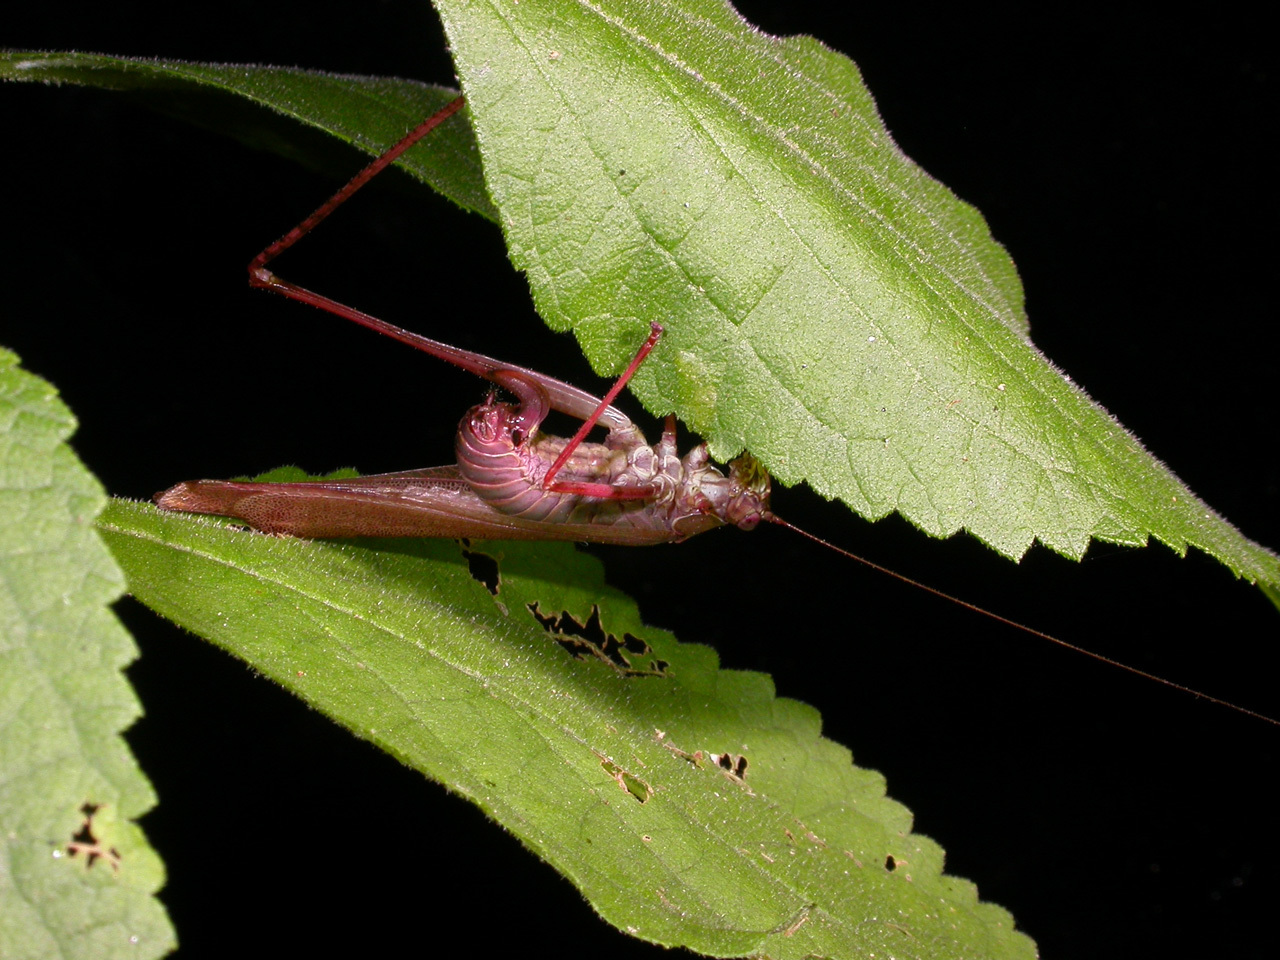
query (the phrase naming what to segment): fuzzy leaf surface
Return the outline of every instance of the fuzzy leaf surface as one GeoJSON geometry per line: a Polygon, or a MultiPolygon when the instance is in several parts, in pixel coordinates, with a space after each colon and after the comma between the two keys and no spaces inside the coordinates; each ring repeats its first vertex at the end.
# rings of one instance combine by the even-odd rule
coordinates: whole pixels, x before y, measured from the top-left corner
{"type": "Polygon", "coordinates": [[[92,526],[107,498],[66,443],[76,422],[49,384],[18,367],[17,356],[0,348],[0,838],[0,956],[7,958],[150,958],[163,956],[176,946],[174,932],[155,894],[164,883],[164,866],[134,821],[155,805],[155,794],[120,735],[142,712],[121,670],[138,655],[132,640],[106,606],[122,594],[125,581],[92,526]]]}
{"type": "Polygon", "coordinates": [[[821,737],[818,713],[802,703],[777,697],[771,681],[761,674],[720,669],[714,651],[644,626],[632,601],[604,584],[600,564],[569,545],[432,541],[320,543],[249,533],[222,522],[160,512],[149,506],[115,500],[99,524],[138,598],[171,620],[216,642],[345,726],[477,804],[578,886],[604,918],[634,936],[715,955],[961,957],[1032,957],[1035,948],[1000,907],[979,902],[972,884],[942,874],[942,851],[929,839],[912,833],[909,811],[885,797],[882,777],[853,765],[848,750],[821,737]],[[469,571],[477,553],[497,562],[496,595],[469,571]]]}

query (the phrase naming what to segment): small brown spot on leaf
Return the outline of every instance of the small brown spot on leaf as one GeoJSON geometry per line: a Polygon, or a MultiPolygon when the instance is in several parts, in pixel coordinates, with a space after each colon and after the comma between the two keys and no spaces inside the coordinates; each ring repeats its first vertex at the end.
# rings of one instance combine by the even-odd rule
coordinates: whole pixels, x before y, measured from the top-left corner
{"type": "Polygon", "coordinates": [[[710,754],[708,758],[733,779],[741,781],[745,779],[748,763],[746,756],[727,753],[719,754],[710,754]]]}
{"type": "Polygon", "coordinates": [[[773,932],[780,932],[784,937],[789,937],[795,934],[808,920],[815,904],[808,904],[803,907],[784,924],[774,928],[773,932]]]}
{"type": "Polygon", "coordinates": [[[87,802],[79,809],[85,818],[67,846],[67,852],[70,857],[84,856],[86,869],[91,868],[100,858],[109,864],[113,871],[118,872],[121,860],[119,852],[113,847],[106,846],[94,833],[93,818],[102,805],[87,802]]]}
{"type": "Polygon", "coordinates": [[[653,793],[652,788],[641,778],[627,771],[606,757],[600,757],[601,765],[609,775],[618,785],[620,789],[629,794],[640,803],[645,803],[653,793]]]}
{"type": "Polygon", "coordinates": [[[704,758],[703,752],[699,750],[692,753],[679,748],[674,744],[663,740],[666,734],[662,732],[658,738],[664,747],[676,756],[688,762],[696,768],[701,768],[704,758]]]}
{"type": "Polygon", "coordinates": [[[789,937],[795,934],[809,919],[808,908],[790,925],[783,931],[783,936],[789,937]]]}

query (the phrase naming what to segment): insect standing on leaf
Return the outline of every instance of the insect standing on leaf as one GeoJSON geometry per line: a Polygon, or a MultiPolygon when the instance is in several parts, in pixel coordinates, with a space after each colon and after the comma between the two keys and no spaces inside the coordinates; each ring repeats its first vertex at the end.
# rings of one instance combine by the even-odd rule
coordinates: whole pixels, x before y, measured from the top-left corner
{"type": "Polygon", "coordinates": [[[249,265],[250,284],[336,314],[485,378],[516,396],[516,402],[499,401],[494,393],[463,416],[456,442],[457,464],[349,479],[291,482],[187,481],[155,495],[161,509],[224,516],[242,520],[260,531],[314,538],[413,537],[549,540],[641,545],[675,542],[728,523],[749,531],[763,521],[780,525],[864,565],[999,622],[1120,669],[1279,726],[1274,719],[1092,651],[970,603],[856,555],[778,517],[770,508],[770,478],[764,467],[748,453],[730,462],[727,475],[712,465],[703,442],[681,458],[677,452],[674,416],[668,416],[660,441],[651,447],[631,420],[611,404],[661,338],[663,328],[657,323],[615,385],[601,399],[547,375],[423,337],[273,275],[266,265],[305,236],[379,172],[465,105],[461,96],[433,115],[364,169],[296,227],[258,254],[249,265]],[[538,428],[552,409],[584,421],[571,439],[543,435],[538,428]],[[609,432],[603,444],[584,441],[597,423],[609,432]]]}

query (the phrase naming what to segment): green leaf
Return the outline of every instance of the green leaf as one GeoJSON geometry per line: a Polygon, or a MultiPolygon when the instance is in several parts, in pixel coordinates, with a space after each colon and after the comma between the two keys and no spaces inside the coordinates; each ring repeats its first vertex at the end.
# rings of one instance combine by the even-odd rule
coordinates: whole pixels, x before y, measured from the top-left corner
{"type": "Polygon", "coordinates": [[[667,337],[632,385],[649,410],[678,412],[722,460],[748,448],[785,484],[804,482],[875,520],[896,511],[935,537],[964,530],[1017,559],[1037,540],[1068,557],[1081,558],[1092,539],[1142,546],[1153,535],[1180,554],[1196,545],[1251,581],[1280,584],[1280,559],[1244,537],[1196,497],[1083,391],[1050,365],[1027,338],[1020,285],[1008,256],[991,238],[982,217],[904,156],[887,133],[853,62],[807,37],[776,39],[754,29],[722,0],[684,0],[678,3],[516,4],[437,0],[480,142],[487,178],[515,264],[528,274],[539,311],[554,329],[574,329],[596,369],[617,371],[652,320],[667,325],[667,337]]]}
{"type": "Polygon", "coordinates": [[[910,832],[910,813],[884,796],[883,778],[852,765],[848,750],[821,737],[816,710],[776,696],[767,676],[720,669],[713,651],[644,626],[632,601],[605,585],[599,563],[564,544],[481,543],[467,548],[445,541],[321,543],[249,533],[222,522],[158,512],[149,506],[115,500],[99,524],[139,599],[186,628],[210,638],[356,733],[476,803],[575,883],[608,921],[638,937],[718,955],[961,957],[1031,957],[1035,949],[1000,908],[978,902],[973,885],[941,874],[942,854],[936,843],[910,832]],[[469,570],[487,556],[499,572],[485,586],[469,570]]]}
{"type": "Polygon", "coordinates": [[[0,349],[0,837],[0,955],[7,959],[52,957],[160,957],[175,947],[174,932],[154,895],[164,882],[164,867],[133,821],[155,805],[155,795],[120,736],[142,712],[120,671],[136,657],[136,647],[106,607],[123,592],[123,578],[91,526],[107,497],[65,443],[76,423],[47,383],[19,369],[14,354],[0,349]]]}
{"type": "MultiPolygon", "coordinates": [[[[317,161],[318,141],[300,137],[297,124],[280,124],[260,106],[324,132],[373,156],[381,154],[421,121],[458,96],[456,90],[393,78],[342,76],[271,66],[201,64],[70,52],[0,51],[0,79],[91,86],[140,94],[152,106],[263,149],[270,150],[311,165],[317,161]]],[[[473,136],[465,124],[447,124],[405,155],[399,165],[464,208],[496,220],[496,213],[487,194],[473,136]]]]}

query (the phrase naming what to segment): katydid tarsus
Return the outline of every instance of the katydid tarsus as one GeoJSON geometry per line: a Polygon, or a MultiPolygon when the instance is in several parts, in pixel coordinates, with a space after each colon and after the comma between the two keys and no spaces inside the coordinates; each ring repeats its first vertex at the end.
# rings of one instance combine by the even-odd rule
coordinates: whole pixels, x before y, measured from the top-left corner
{"type": "Polygon", "coordinates": [[[781,525],[838,553],[972,611],[1117,668],[1279,726],[1280,721],[1124,663],[1007,618],[874,563],[783,520],[770,510],[770,476],[748,452],[729,464],[727,475],[711,464],[705,444],[697,444],[682,458],[677,453],[674,416],[668,416],[660,440],[651,446],[630,419],[611,404],[660,339],[663,330],[656,322],[628,367],[602,399],[547,375],[421,336],[276,276],[267,265],[318,225],[378,173],[465,105],[461,96],[417,127],[363,170],[296,227],[261,252],[249,265],[250,283],[348,319],[485,378],[516,396],[516,402],[499,401],[492,390],[487,400],[466,412],[456,442],[457,465],[337,480],[291,482],[187,481],[155,495],[161,509],[233,517],[263,532],[317,538],[376,537],[420,537],[578,541],[637,546],[679,541],[727,523],[749,531],[763,521],[781,525]],[[568,440],[539,432],[540,425],[552,409],[583,421],[579,431],[568,440]],[[586,437],[597,424],[608,430],[604,443],[586,443],[586,437]]]}

